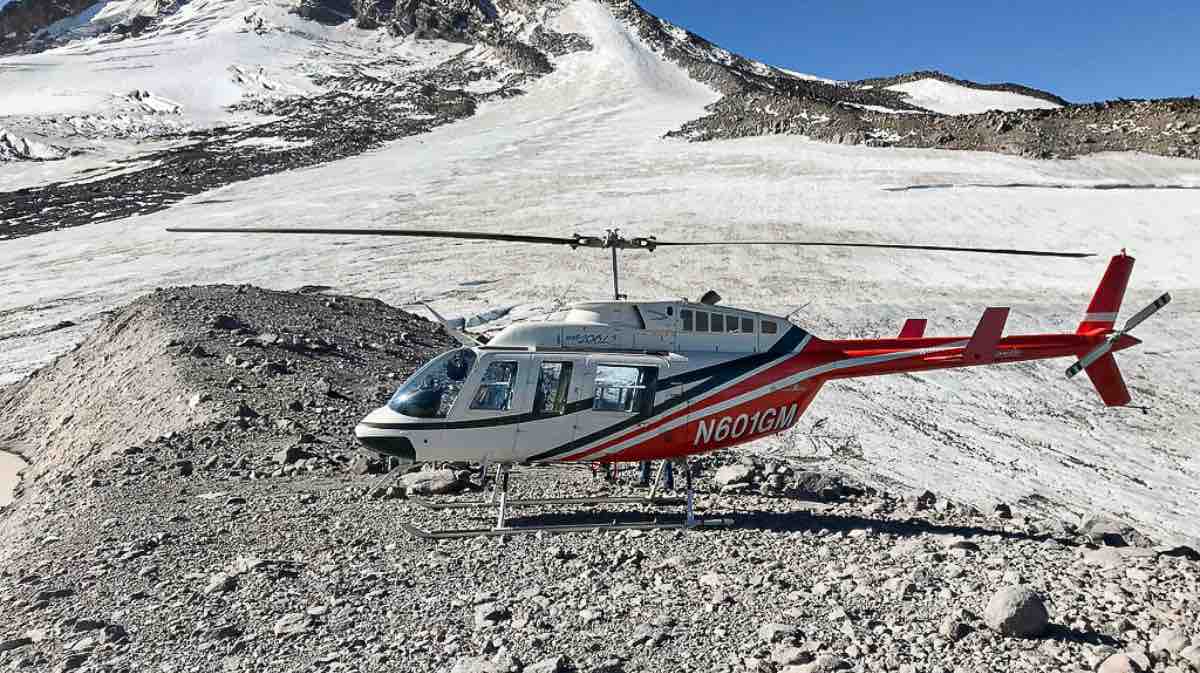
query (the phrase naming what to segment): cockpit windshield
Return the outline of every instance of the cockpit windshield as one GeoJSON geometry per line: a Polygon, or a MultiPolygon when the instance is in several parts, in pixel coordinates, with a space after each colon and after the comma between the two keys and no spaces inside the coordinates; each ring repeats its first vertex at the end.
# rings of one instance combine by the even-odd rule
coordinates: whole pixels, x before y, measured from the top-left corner
{"type": "Polygon", "coordinates": [[[399,388],[388,403],[389,408],[398,413],[414,418],[445,418],[454,404],[465,382],[475,365],[477,357],[473,350],[465,348],[448,352],[432,360],[417,371],[399,388]]]}

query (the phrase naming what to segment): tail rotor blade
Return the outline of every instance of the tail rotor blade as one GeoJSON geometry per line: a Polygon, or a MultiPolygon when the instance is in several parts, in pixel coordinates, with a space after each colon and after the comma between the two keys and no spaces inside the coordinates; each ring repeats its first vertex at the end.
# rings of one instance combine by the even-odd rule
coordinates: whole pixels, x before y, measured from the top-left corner
{"type": "Polygon", "coordinates": [[[1169,293],[1165,293],[1149,305],[1130,318],[1125,324],[1122,331],[1127,333],[1140,324],[1165,306],[1170,303],[1171,297],[1169,293]]]}
{"type": "Polygon", "coordinates": [[[1112,345],[1112,341],[1105,341],[1089,352],[1067,370],[1066,373],[1067,378],[1072,378],[1092,364],[1110,352],[1112,345]]]}

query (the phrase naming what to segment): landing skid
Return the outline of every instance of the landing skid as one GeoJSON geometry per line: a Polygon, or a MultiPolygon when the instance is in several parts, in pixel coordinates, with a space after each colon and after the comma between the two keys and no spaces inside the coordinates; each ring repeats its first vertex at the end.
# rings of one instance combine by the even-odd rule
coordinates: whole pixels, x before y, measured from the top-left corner
{"type": "MultiPolygon", "coordinates": [[[[677,497],[665,498],[626,496],[627,497],[571,498],[520,499],[507,499],[507,505],[511,507],[526,506],[580,506],[612,504],[659,506],[685,505],[686,499],[677,497]]],[[[420,497],[410,497],[409,501],[431,510],[449,510],[487,508],[497,507],[497,503],[491,500],[453,501],[442,502],[420,497]]]]}
{"type": "Polygon", "coordinates": [[[636,496],[583,498],[553,498],[510,500],[508,496],[510,481],[510,466],[497,465],[496,485],[489,500],[439,502],[421,498],[410,499],[416,504],[434,511],[497,508],[496,524],[493,528],[475,529],[454,529],[431,531],[406,523],[400,523],[402,529],[415,538],[427,540],[459,539],[481,537],[497,537],[520,534],[619,531],[638,530],[642,531],[717,528],[733,526],[732,519],[699,519],[694,516],[694,490],[691,472],[685,463],[683,470],[687,476],[687,498],[657,498],[657,487],[662,475],[661,465],[650,494],[645,497],[636,496]],[[508,507],[513,506],[591,506],[605,504],[644,505],[648,506],[685,505],[684,517],[678,521],[661,521],[656,517],[648,521],[577,524],[507,526],[508,507]]]}

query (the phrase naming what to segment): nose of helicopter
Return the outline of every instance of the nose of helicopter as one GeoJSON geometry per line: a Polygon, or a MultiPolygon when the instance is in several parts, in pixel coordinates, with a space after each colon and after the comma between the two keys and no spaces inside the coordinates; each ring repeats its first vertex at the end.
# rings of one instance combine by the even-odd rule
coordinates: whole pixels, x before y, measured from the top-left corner
{"type": "Polygon", "coordinates": [[[355,429],[356,439],[365,447],[382,455],[397,458],[402,462],[411,464],[416,462],[416,453],[412,442],[405,431],[376,422],[372,422],[372,418],[376,414],[371,414],[357,425],[355,429]]]}

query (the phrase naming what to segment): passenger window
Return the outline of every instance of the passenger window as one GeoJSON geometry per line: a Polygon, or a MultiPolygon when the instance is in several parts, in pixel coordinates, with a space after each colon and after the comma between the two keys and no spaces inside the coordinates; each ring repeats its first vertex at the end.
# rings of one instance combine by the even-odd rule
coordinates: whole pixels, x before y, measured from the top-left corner
{"type": "Polygon", "coordinates": [[[735,316],[725,316],[726,331],[731,333],[735,333],[739,332],[739,318],[735,316]]]}
{"type": "Polygon", "coordinates": [[[741,318],[741,332],[748,334],[754,334],[754,320],[749,318],[741,318]]]}
{"type": "Polygon", "coordinates": [[[516,361],[498,361],[490,364],[484,374],[480,385],[471,405],[471,409],[478,410],[505,411],[511,409],[513,383],[515,382],[518,365],[516,361]]]}
{"type": "Polygon", "coordinates": [[[689,310],[682,310],[681,313],[683,331],[693,331],[693,311],[689,310]]]}
{"type": "Polygon", "coordinates": [[[572,363],[556,362],[543,362],[541,366],[538,384],[536,392],[533,410],[536,415],[560,415],[565,412],[573,366],[572,363]]]}
{"type": "Polygon", "coordinates": [[[695,317],[695,332],[709,332],[709,314],[702,312],[696,312],[695,317]]]}
{"type": "Polygon", "coordinates": [[[777,324],[772,321],[762,321],[761,325],[762,333],[765,334],[777,334],[777,324]]]}
{"type": "Polygon", "coordinates": [[[593,409],[597,411],[649,414],[653,406],[654,387],[657,377],[657,368],[613,365],[598,365],[596,375],[593,409]]]}
{"type": "Polygon", "coordinates": [[[714,314],[716,313],[710,315],[711,327],[710,326],[711,332],[716,333],[724,332],[724,316],[721,314],[714,314]]]}

